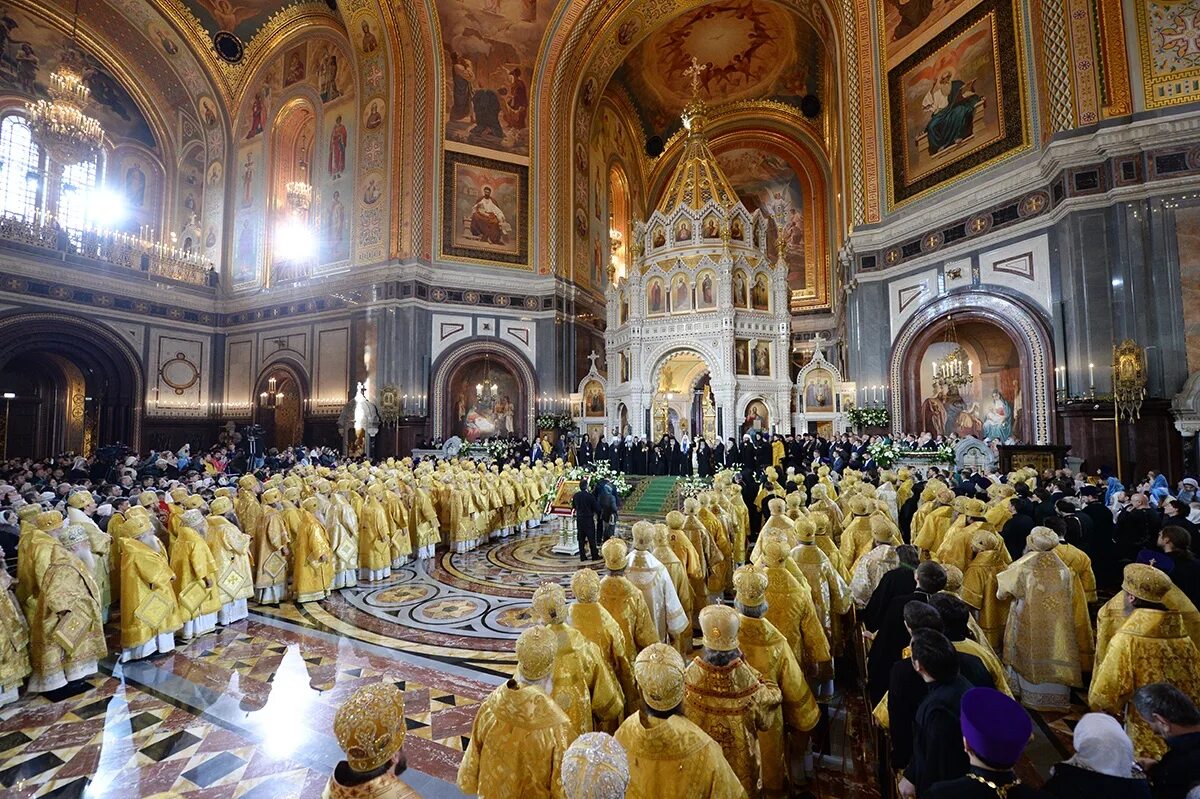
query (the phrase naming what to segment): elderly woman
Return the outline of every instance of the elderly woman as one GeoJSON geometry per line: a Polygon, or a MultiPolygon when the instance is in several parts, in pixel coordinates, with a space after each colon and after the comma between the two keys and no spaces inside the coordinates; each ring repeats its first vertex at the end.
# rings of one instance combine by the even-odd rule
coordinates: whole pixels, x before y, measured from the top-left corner
{"type": "Polygon", "coordinates": [[[1148,781],[1134,763],[1133,744],[1118,721],[1105,713],[1087,713],[1081,718],[1074,731],[1075,756],[1052,767],[1052,775],[1043,789],[1052,796],[1076,799],[1081,796],[1118,797],[1125,799],[1150,799],[1151,793],[1148,781]]]}

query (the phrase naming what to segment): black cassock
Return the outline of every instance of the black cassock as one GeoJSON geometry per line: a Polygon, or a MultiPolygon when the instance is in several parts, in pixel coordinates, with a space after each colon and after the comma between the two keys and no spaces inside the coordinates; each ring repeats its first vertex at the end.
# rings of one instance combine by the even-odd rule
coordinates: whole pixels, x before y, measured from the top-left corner
{"type": "Polygon", "coordinates": [[[726,465],[725,454],[725,448],[723,443],[718,442],[712,451],[712,463],[717,467],[723,467],[726,465]]]}

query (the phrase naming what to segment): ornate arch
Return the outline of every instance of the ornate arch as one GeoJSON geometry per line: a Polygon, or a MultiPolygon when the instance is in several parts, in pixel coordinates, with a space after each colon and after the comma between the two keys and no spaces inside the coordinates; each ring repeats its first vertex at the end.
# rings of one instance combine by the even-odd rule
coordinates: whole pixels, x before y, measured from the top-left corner
{"type": "Polygon", "coordinates": [[[433,418],[432,425],[436,436],[446,429],[446,395],[450,379],[460,367],[475,359],[491,356],[508,366],[521,382],[524,395],[517,403],[525,409],[526,429],[531,436],[535,430],[535,402],[538,384],[533,366],[517,348],[502,341],[475,337],[463,341],[438,357],[431,367],[431,386],[433,418]]]}
{"type": "Polygon", "coordinates": [[[89,373],[106,382],[114,393],[103,398],[110,401],[104,406],[115,416],[120,413],[122,424],[116,426],[117,433],[127,435],[129,440],[121,442],[140,450],[146,391],[146,381],[141,359],[123,338],[102,324],[61,312],[19,312],[0,318],[0,368],[22,352],[49,352],[88,368],[89,373]]]}
{"type": "Polygon", "coordinates": [[[902,433],[906,424],[912,422],[920,410],[919,381],[910,356],[922,350],[942,332],[941,321],[952,314],[957,322],[977,320],[991,323],[1008,335],[1027,368],[1021,371],[1022,394],[1032,402],[1027,414],[1034,444],[1052,443],[1055,428],[1053,384],[1054,345],[1048,322],[1040,312],[1018,299],[993,289],[986,291],[970,289],[952,293],[924,304],[902,327],[893,342],[889,364],[890,406],[893,432],[902,433]]]}
{"type": "Polygon", "coordinates": [[[644,383],[645,390],[651,394],[655,391],[663,370],[667,363],[677,355],[689,353],[699,358],[708,366],[711,373],[722,368],[723,361],[714,348],[701,341],[694,340],[681,344],[676,338],[653,344],[653,348],[646,353],[645,363],[652,364],[649,371],[643,371],[650,379],[644,383]]]}
{"type": "Polygon", "coordinates": [[[297,358],[276,351],[258,372],[253,385],[253,392],[252,401],[256,401],[258,396],[260,387],[269,376],[272,371],[283,371],[289,373],[305,399],[311,398],[310,388],[311,382],[307,369],[297,358]]]}

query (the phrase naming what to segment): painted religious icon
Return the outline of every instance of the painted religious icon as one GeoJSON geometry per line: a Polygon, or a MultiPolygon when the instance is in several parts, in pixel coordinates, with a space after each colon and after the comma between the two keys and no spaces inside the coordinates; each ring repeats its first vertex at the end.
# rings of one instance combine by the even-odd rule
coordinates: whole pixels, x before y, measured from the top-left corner
{"type": "Polygon", "coordinates": [[[711,310],[716,308],[715,290],[715,273],[709,271],[705,271],[699,276],[698,283],[696,301],[696,306],[697,310],[711,310]]]}
{"type": "Polygon", "coordinates": [[[767,274],[759,273],[755,277],[751,293],[751,305],[754,310],[760,310],[764,311],[769,310],[769,284],[767,274]]]}
{"type": "Polygon", "coordinates": [[[380,99],[374,99],[369,104],[365,114],[363,124],[368,129],[375,129],[381,126],[384,121],[384,102],[380,99]]]}
{"type": "Polygon", "coordinates": [[[284,57],[283,76],[283,86],[289,86],[305,79],[307,72],[306,68],[307,42],[290,50],[284,57]]]}
{"type": "Polygon", "coordinates": [[[748,340],[742,339],[736,339],[735,344],[734,356],[735,362],[735,374],[742,375],[750,375],[750,345],[748,340]]]}
{"type": "Polygon", "coordinates": [[[666,294],[664,285],[662,279],[657,277],[650,280],[647,287],[647,314],[651,315],[658,314],[666,313],[666,294]]]}
{"type": "Polygon", "coordinates": [[[145,202],[146,190],[146,175],[139,165],[135,163],[126,170],[125,179],[125,197],[130,206],[134,208],[141,208],[145,202]]]}
{"type": "Polygon", "coordinates": [[[629,382],[630,370],[628,354],[624,353],[620,353],[619,361],[620,381],[623,383],[629,382]]]}
{"type": "Polygon", "coordinates": [[[744,241],[745,235],[744,226],[742,220],[739,218],[735,217],[730,224],[730,236],[733,240],[740,241],[744,241]]]}
{"type": "Polygon", "coordinates": [[[961,387],[948,389],[933,382],[935,368],[957,345],[945,342],[934,342],[927,347],[919,362],[924,367],[920,371],[921,398],[918,421],[921,429],[934,434],[968,436],[1006,441],[1010,439],[1021,440],[1024,436],[1021,411],[1021,366],[1018,353],[1010,338],[999,329],[987,323],[968,323],[959,328],[959,336],[968,355],[972,380],[961,387]],[[986,360],[980,353],[987,353],[986,360]]]}
{"type": "Polygon", "coordinates": [[[675,224],[674,233],[674,239],[676,243],[684,242],[688,242],[692,239],[693,231],[692,221],[685,219],[681,219],[675,224]]]}
{"type": "Polygon", "coordinates": [[[328,174],[331,180],[336,180],[341,177],[347,166],[347,151],[349,139],[348,133],[341,114],[337,114],[330,130],[328,148],[328,174]]]}
{"type": "Polygon", "coordinates": [[[702,237],[708,239],[715,239],[720,238],[721,232],[720,227],[720,223],[716,215],[710,215],[704,219],[702,230],[702,237]]]}
{"type": "Polygon", "coordinates": [[[677,274],[673,279],[671,297],[671,308],[672,312],[684,312],[692,310],[691,284],[687,276],[683,274],[677,274]]]}
{"type": "Polygon", "coordinates": [[[605,394],[602,385],[597,381],[592,380],[585,385],[583,398],[585,415],[591,417],[597,417],[605,415],[605,394]]]}
{"type": "Polygon", "coordinates": [[[733,303],[736,308],[748,308],[748,277],[744,270],[739,269],[734,271],[732,279],[733,303]]]}
{"type": "Polygon", "coordinates": [[[344,260],[349,257],[349,223],[345,206],[339,190],[333,190],[324,215],[324,228],[322,238],[321,264],[344,260]]]}
{"type": "Polygon", "coordinates": [[[770,342],[759,341],[755,345],[753,351],[753,375],[758,376],[769,377],[771,373],[770,366],[770,342]]]}
{"type": "Polygon", "coordinates": [[[746,407],[741,428],[742,434],[755,430],[767,432],[770,428],[770,416],[769,411],[764,401],[760,399],[754,399],[746,407]]]}
{"type": "Polygon", "coordinates": [[[652,248],[659,248],[665,246],[666,242],[666,234],[665,229],[660,225],[656,225],[652,234],[652,248]]]}
{"type": "Polygon", "coordinates": [[[804,386],[804,412],[834,412],[833,376],[829,371],[822,369],[815,369],[806,374],[804,386]]]}
{"type": "Polygon", "coordinates": [[[527,190],[527,167],[486,159],[447,150],[445,175],[447,208],[443,221],[446,253],[505,263],[524,265],[527,261],[527,243],[524,207],[527,190]]]}
{"type": "Polygon", "coordinates": [[[450,417],[454,428],[453,432],[468,441],[524,433],[524,414],[518,410],[516,405],[521,396],[517,379],[509,370],[489,360],[475,360],[464,365],[457,370],[449,382],[450,417]],[[488,387],[494,383],[495,390],[480,390],[480,386],[488,387]]]}

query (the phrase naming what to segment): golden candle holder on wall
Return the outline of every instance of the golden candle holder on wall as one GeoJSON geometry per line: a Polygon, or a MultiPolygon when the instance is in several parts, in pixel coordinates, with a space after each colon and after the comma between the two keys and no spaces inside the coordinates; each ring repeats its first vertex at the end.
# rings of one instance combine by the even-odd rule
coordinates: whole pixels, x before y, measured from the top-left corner
{"type": "Polygon", "coordinates": [[[1125,339],[1120,345],[1114,348],[1112,379],[1112,388],[1114,397],[1115,415],[1129,422],[1139,419],[1141,406],[1146,394],[1147,375],[1145,349],[1131,339],[1125,339]]]}

